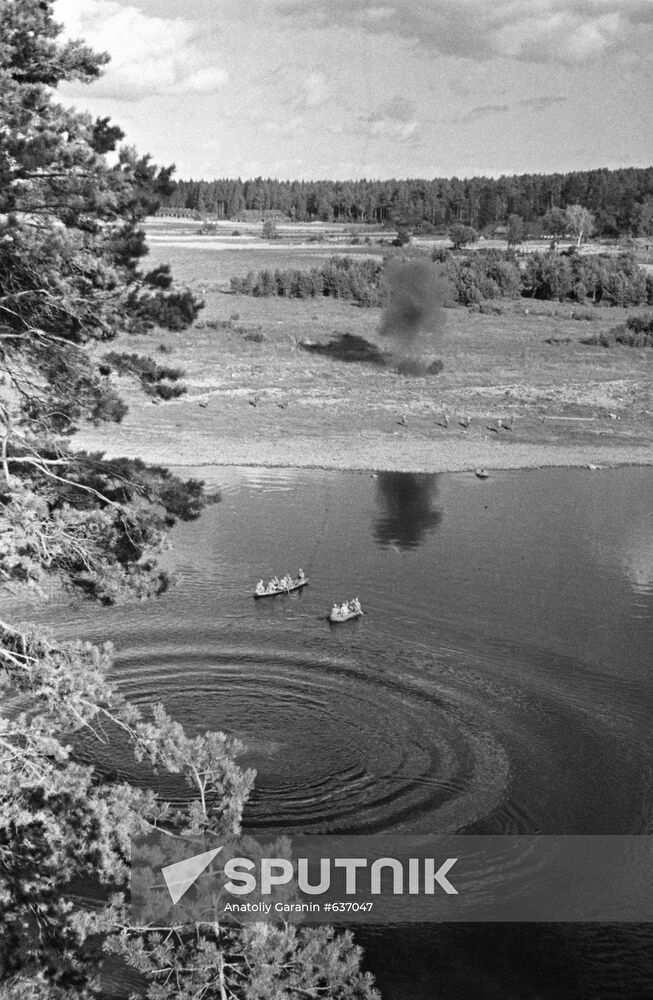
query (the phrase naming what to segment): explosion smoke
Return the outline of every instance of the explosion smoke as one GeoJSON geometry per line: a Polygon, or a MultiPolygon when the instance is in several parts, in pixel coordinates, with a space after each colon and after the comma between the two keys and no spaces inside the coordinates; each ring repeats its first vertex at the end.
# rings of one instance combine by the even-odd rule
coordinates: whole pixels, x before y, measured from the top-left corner
{"type": "Polygon", "coordinates": [[[451,296],[451,290],[448,282],[438,265],[426,260],[401,260],[394,258],[387,263],[383,279],[386,287],[387,303],[383,311],[378,333],[383,339],[392,341],[393,352],[415,356],[434,346],[440,338],[444,327],[443,305],[451,296]]]}
{"type": "Polygon", "coordinates": [[[438,375],[444,368],[442,361],[434,358],[432,352],[441,337],[444,326],[444,304],[453,300],[453,291],[445,275],[437,265],[425,259],[402,260],[394,258],[387,263],[383,276],[386,301],[374,342],[349,332],[337,333],[326,343],[304,340],[300,346],[305,350],[325,355],[340,361],[366,363],[389,368],[408,376],[438,375]]]}

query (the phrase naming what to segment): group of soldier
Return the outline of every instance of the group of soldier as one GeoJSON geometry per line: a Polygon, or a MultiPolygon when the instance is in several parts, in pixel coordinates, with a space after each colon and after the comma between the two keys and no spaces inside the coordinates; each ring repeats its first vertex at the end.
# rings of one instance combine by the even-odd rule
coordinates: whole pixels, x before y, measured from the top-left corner
{"type": "Polygon", "coordinates": [[[359,599],[357,597],[350,601],[342,603],[342,605],[334,604],[331,613],[331,617],[341,617],[353,614],[358,614],[362,613],[362,607],[359,599]]]}
{"type": "Polygon", "coordinates": [[[296,579],[294,579],[288,574],[281,578],[273,577],[266,586],[261,578],[256,586],[255,593],[258,595],[287,591],[298,584],[304,582],[305,576],[303,569],[299,568],[296,579]]]}

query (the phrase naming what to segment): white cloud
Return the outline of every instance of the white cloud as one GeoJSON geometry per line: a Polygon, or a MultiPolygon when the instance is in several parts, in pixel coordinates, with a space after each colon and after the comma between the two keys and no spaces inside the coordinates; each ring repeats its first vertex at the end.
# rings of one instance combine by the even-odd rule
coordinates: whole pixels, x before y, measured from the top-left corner
{"type": "Polygon", "coordinates": [[[328,7],[316,4],[314,0],[279,0],[279,10],[288,17],[317,28],[349,26],[374,34],[387,34],[415,42],[446,55],[479,59],[505,58],[539,62],[580,62],[598,58],[611,51],[629,51],[639,47],[644,54],[653,19],[653,4],[648,0],[486,0],[331,0],[328,7]]]}
{"type": "Polygon", "coordinates": [[[128,100],[136,100],[152,94],[178,95],[212,93],[225,83],[228,77],[225,70],[214,65],[211,54],[203,51],[198,26],[183,18],[169,18],[147,15],[135,6],[121,4],[113,0],[55,0],[55,17],[63,23],[67,37],[84,39],[94,50],[110,52],[111,61],[100,80],[93,84],[92,95],[128,100]]]}
{"type": "Polygon", "coordinates": [[[397,95],[385,104],[379,106],[367,116],[362,116],[359,120],[362,132],[370,137],[404,140],[414,137],[418,127],[415,104],[411,100],[397,95]]]}
{"type": "Polygon", "coordinates": [[[268,100],[275,106],[290,107],[294,111],[300,113],[322,107],[331,97],[331,86],[328,74],[322,66],[286,61],[285,62],[253,78],[252,85],[260,90],[261,97],[268,100]]]}
{"type": "Polygon", "coordinates": [[[596,3],[583,8],[573,3],[557,10],[553,8],[559,5],[545,4],[536,12],[530,13],[526,9],[520,18],[511,23],[495,26],[492,42],[497,54],[515,58],[529,58],[534,61],[546,61],[550,59],[573,63],[580,62],[602,55],[625,40],[629,33],[627,21],[618,10],[602,14],[596,3]]]}

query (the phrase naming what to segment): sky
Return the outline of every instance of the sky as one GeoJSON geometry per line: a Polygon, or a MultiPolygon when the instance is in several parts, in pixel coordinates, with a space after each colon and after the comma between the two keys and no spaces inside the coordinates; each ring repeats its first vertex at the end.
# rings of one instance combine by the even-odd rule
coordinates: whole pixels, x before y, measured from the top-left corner
{"type": "Polygon", "coordinates": [[[64,101],[96,115],[109,116],[125,130],[127,141],[162,164],[176,164],[178,178],[265,177],[292,179],[422,178],[557,172],[598,167],[653,165],[653,0],[177,0],[55,0],[55,15],[69,37],[83,39],[113,58],[101,79],[90,85],[68,84],[60,90],[64,101]]]}

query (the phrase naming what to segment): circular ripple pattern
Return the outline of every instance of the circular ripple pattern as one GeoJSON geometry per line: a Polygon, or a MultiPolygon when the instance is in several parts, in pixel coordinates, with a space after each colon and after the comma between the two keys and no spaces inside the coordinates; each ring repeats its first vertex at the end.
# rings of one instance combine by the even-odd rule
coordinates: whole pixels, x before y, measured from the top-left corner
{"type": "MultiPolygon", "coordinates": [[[[647,744],[637,735],[648,730],[647,707],[635,685],[533,648],[475,639],[471,631],[440,631],[427,641],[406,640],[407,629],[362,622],[347,630],[329,630],[324,621],[302,612],[298,602],[280,614],[210,616],[187,607],[185,615],[123,616],[116,672],[118,687],[147,712],[159,700],[190,734],[220,729],[240,738],[247,748],[240,762],[257,770],[257,780],[244,814],[245,828],[293,833],[458,832],[493,834],[591,832],[595,833],[648,832],[651,816],[642,806],[641,775],[648,774],[647,744]]],[[[178,777],[142,773],[119,733],[101,751],[95,743],[86,755],[109,772],[152,787],[173,804],[192,792],[178,777]]]]}
{"type": "MultiPolygon", "coordinates": [[[[398,668],[395,657],[378,650],[363,663],[355,655],[327,655],[323,649],[278,650],[240,643],[198,644],[177,630],[155,646],[126,650],[116,664],[120,688],[135,702],[146,706],[159,699],[192,733],[216,728],[237,735],[248,748],[241,761],[257,770],[256,788],[244,818],[247,828],[364,833],[391,829],[452,831],[477,820],[496,808],[506,790],[508,767],[505,751],[498,741],[475,722],[473,728],[450,686],[438,683],[438,667],[432,655],[429,659],[430,676],[418,676],[398,668]]],[[[186,792],[170,787],[165,791],[177,799],[186,792]]],[[[118,765],[123,774],[131,771],[128,759],[118,765]]]]}

